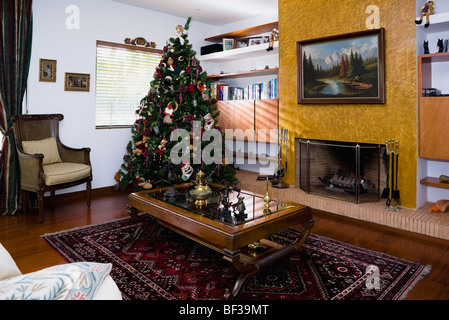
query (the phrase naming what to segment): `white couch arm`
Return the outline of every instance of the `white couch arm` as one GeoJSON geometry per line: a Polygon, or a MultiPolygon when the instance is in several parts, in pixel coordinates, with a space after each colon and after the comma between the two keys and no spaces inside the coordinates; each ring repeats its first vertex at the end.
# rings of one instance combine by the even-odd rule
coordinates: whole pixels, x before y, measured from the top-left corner
{"type": "MultiPolygon", "coordinates": [[[[101,283],[98,287],[92,299],[95,300],[121,300],[122,298],[121,293],[116,284],[110,275],[106,275],[101,283]]],[[[15,277],[22,276],[22,274],[11,256],[0,242],[0,281],[10,279],[15,277]]],[[[72,264],[66,264],[65,266],[69,266],[72,264]]]]}
{"type": "Polygon", "coordinates": [[[21,275],[21,273],[13,259],[6,249],[5,249],[1,243],[0,244],[0,281],[6,279],[7,279],[21,275]]]}
{"type": "Polygon", "coordinates": [[[117,285],[110,275],[108,275],[104,280],[100,287],[98,289],[96,293],[93,298],[93,300],[122,300],[122,296],[120,291],[117,285]]]}

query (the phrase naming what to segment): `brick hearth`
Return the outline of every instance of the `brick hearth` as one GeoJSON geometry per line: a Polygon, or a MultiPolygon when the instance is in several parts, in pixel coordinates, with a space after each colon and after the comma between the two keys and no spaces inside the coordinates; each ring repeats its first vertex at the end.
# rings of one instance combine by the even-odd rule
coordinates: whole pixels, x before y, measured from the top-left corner
{"type": "MultiPolygon", "coordinates": [[[[449,213],[438,213],[430,212],[431,202],[421,208],[414,210],[406,208],[401,208],[399,212],[395,212],[386,210],[385,199],[375,202],[357,204],[316,195],[308,194],[297,187],[292,187],[285,189],[278,189],[269,187],[269,192],[271,197],[278,200],[295,202],[303,204],[315,209],[374,223],[446,240],[449,240],[449,213]]],[[[266,188],[266,181],[257,181],[257,173],[240,170],[238,170],[237,175],[242,189],[261,194],[265,194],[266,188]]]]}

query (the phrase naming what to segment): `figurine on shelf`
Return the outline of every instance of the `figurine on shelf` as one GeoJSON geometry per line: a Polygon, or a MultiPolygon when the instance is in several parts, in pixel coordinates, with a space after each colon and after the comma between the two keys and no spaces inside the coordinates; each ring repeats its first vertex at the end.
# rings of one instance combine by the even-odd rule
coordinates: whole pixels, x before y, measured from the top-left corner
{"type": "Polygon", "coordinates": [[[440,53],[444,52],[444,46],[443,39],[438,39],[437,43],[438,49],[438,53],[440,53]]]}
{"type": "Polygon", "coordinates": [[[424,49],[424,54],[428,54],[430,53],[429,46],[429,41],[424,41],[423,45],[424,49]]]}
{"type": "Polygon", "coordinates": [[[430,21],[429,16],[435,14],[434,5],[434,1],[427,1],[424,6],[421,10],[421,15],[419,19],[414,21],[416,22],[415,23],[419,25],[422,23],[424,15],[426,18],[426,22],[424,26],[426,28],[428,28],[430,24],[430,21]]]}
{"type": "Polygon", "coordinates": [[[273,43],[279,39],[279,34],[277,30],[275,29],[274,28],[269,37],[269,44],[267,49],[265,50],[270,51],[274,50],[273,49],[273,43]]]}

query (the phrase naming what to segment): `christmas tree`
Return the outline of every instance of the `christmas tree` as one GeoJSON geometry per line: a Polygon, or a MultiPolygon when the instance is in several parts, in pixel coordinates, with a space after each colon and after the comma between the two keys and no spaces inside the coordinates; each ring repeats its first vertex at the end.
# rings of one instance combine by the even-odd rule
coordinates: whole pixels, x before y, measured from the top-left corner
{"type": "Polygon", "coordinates": [[[167,41],[162,58],[154,74],[148,94],[140,101],[140,105],[136,111],[137,119],[132,129],[132,140],[128,143],[121,168],[114,177],[117,182],[117,188],[124,189],[131,184],[134,191],[193,181],[197,172],[201,170],[208,181],[219,183],[231,183],[236,180],[234,167],[227,164],[225,154],[226,150],[223,135],[216,120],[219,113],[216,104],[216,100],[210,98],[210,90],[206,81],[207,73],[202,70],[200,63],[196,58],[196,54],[188,40],[188,31],[191,19],[189,17],[184,27],[177,26],[174,36],[167,41]]]}

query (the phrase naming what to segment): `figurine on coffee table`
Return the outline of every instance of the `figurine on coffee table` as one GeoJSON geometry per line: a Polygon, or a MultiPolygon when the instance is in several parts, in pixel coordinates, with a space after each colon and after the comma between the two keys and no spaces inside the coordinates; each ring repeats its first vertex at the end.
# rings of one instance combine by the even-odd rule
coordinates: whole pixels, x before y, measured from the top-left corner
{"type": "Polygon", "coordinates": [[[231,214],[231,210],[228,209],[231,207],[231,204],[229,200],[229,193],[232,192],[232,188],[227,184],[222,188],[223,194],[223,195],[221,203],[223,204],[223,209],[222,207],[221,213],[223,216],[227,216],[231,214]]]}
{"type": "Polygon", "coordinates": [[[246,206],[245,208],[244,199],[246,197],[240,196],[240,191],[237,197],[238,200],[236,204],[233,205],[234,213],[234,217],[237,222],[239,222],[247,218],[247,214],[245,214],[246,206]]]}

